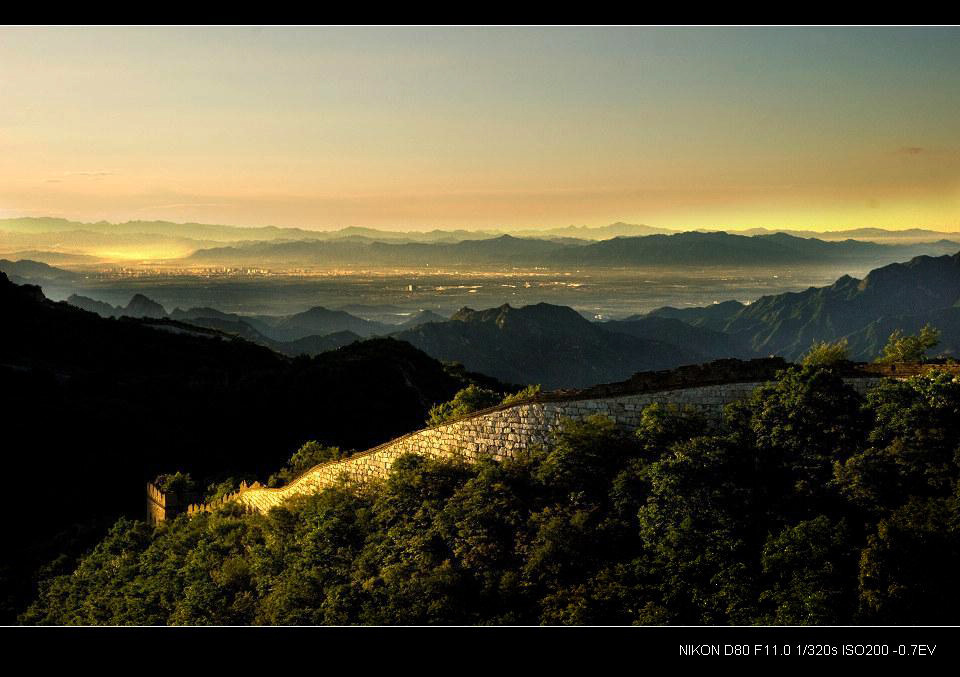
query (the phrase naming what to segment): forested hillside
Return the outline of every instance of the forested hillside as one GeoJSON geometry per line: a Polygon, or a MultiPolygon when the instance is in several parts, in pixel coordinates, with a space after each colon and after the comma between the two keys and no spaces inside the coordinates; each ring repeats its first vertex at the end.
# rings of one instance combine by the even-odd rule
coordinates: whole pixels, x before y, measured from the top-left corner
{"type": "Polygon", "coordinates": [[[80,565],[44,582],[40,596],[20,620],[27,623],[210,624],[953,624],[960,595],[960,524],[957,519],[960,482],[960,380],[945,371],[884,384],[864,399],[828,367],[791,367],[745,402],[730,406],[720,428],[712,428],[692,414],[652,406],[637,431],[623,434],[601,417],[570,424],[550,443],[514,461],[467,466],[410,456],[398,462],[387,482],[364,491],[344,484],[263,514],[243,515],[229,509],[153,527],[123,519],[80,565]]]}

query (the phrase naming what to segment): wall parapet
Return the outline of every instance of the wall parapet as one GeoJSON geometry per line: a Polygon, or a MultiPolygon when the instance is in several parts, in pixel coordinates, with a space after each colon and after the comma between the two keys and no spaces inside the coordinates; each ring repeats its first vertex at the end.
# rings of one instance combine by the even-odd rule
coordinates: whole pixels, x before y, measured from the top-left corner
{"type": "MultiPolygon", "coordinates": [[[[461,458],[471,463],[483,457],[501,460],[514,457],[525,449],[548,440],[564,418],[582,418],[591,414],[604,414],[624,428],[636,428],[643,410],[653,402],[695,408],[708,416],[719,416],[726,404],[747,397],[757,387],[775,378],[777,373],[790,365],[781,358],[774,357],[749,360],[728,359],[670,370],[638,373],[626,381],[576,390],[561,390],[537,394],[524,401],[498,405],[440,424],[414,431],[347,458],[318,464],[281,488],[267,488],[255,483],[208,505],[190,505],[189,514],[210,510],[235,502],[245,510],[264,512],[294,496],[316,493],[345,477],[360,484],[385,479],[394,460],[405,454],[415,453],[433,457],[461,458]]],[[[836,370],[847,382],[863,393],[886,378],[904,379],[934,369],[944,369],[960,375],[960,365],[935,363],[882,365],[847,362],[837,366],[836,370]]]]}

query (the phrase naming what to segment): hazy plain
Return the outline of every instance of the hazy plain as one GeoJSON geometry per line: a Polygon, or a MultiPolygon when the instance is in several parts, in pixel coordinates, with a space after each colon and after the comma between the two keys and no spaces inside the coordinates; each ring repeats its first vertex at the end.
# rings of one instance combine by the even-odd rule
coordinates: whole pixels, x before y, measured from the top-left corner
{"type": "Polygon", "coordinates": [[[142,293],[168,309],[206,306],[233,313],[281,315],[299,312],[315,306],[346,310],[356,315],[384,322],[400,322],[418,310],[430,310],[447,317],[463,306],[479,309],[508,303],[516,307],[541,302],[571,306],[590,319],[618,319],[667,305],[679,307],[701,306],[732,299],[747,303],[765,295],[829,284],[844,273],[860,277],[868,271],[829,266],[788,268],[779,267],[668,269],[664,268],[563,270],[529,269],[421,271],[417,270],[341,271],[306,274],[275,274],[253,270],[164,272],[120,268],[87,273],[74,281],[43,284],[45,293],[57,301],[76,293],[116,305],[125,305],[135,293],[142,293]]]}

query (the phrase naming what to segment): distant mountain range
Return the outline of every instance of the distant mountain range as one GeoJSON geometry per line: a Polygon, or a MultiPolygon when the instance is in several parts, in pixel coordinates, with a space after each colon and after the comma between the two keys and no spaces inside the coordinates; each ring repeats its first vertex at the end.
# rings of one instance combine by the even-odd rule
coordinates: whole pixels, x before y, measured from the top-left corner
{"type": "Polygon", "coordinates": [[[872,360],[878,355],[892,330],[915,331],[928,322],[943,330],[940,352],[950,355],[960,355],[960,253],[939,257],[919,256],[905,263],[895,263],[873,270],[862,280],[845,275],[830,286],[811,288],[806,291],[765,296],[748,305],[732,302],[699,308],[682,309],[666,308],[655,310],[647,316],[682,320],[692,326],[724,333],[738,346],[757,355],[777,354],[794,360],[804,353],[814,341],[848,339],[853,359],[872,360]]]}
{"type": "Polygon", "coordinates": [[[162,305],[141,294],[134,295],[126,306],[116,306],[78,294],[67,297],[67,303],[105,318],[139,318],[168,319],[214,330],[268,347],[284,355],[295,356],[303,354],[315,355],[344,346],[365,338],[384,336],[425,323],[447,319],[431,311],[420,311],[399,324],[389,324],[367,320],[343,311],[315,307],[301,313],[284,316],[242,316],[207,307],[201,307],[184,310],[177,308],[168,313],[162,305]]]}
{"type": "MultiPolygon", "coordinates": [[[[617,223],[599,227],[572,226],[543,229],[530,228],[467,230],[396,231],[359,227],[324,230],[268,226],[254,227],[158,221],[105,222],[87,223],[55,218],[0,219],[0,254],[12,258],[27,258],[57,265],[86,266],[108,261],[162,260],[192,265],[313,266],[331,264],[402,264],[427,262],[432,264],[496,262],[500,258],[507,262],[564,264],[580,260],[593,265],[647,265],[662,245],[621,242],[594,250],[556,254],[556,245],[573,249],[596,242],[659,235],[719,235],[721,231],[682,231],[639,224],[617,223]],[[438,245],[437,250],[375,248],[379,245],[438,245]],[[485,249],[469,243],[502,239],[506,235],[511,239],[485,249]],[[542,247],[518,242],[522,240],[543,243],[542,247]],[[462,244],[461,248],[441,248],[462,244]]],[[[856,239],[894,245],[934,243],[940,240],[960,241],[960,233],[918,229],[897,231],[874,228],[822,232],[757,228],[727,233],[731,236],[784,235],[804,240],[837,241],[856,239]]],[[[889,250],[879,255],[886,262],[915,255],[944,253],[926,246],[921,250],[889,250]]],[[[793,252],[794,260],[802,262],[818,254],[814,249],[793,252]]],[[[844,256],[843,250],[825,250],[831,256],[844,256]]],[[[853,255],[869,256],[871,252],[863,247],[853,255]]],[[[785,256],[774,247],[772,255],[785,256]]],[[[750,257],[750,250],[738,256],[750,257]]],[[[757,254],[764,248],[755,244],[757,254]]]]}
{"type": "Polygon", "coordinates": [[[847,240],[835,242],[783,234],[748,236],[720,232],[714,233],[687,232],[670,235],[651,235],[636,237],[618,237],[597,242],[581,241],[571,242],[517,237],[506,235],[490,239],[462,241],[454,244],[443,244],[330,241],[259,242],[198,250],[186,259],[191,265],[285,267],[368,266],[495,266],[514,265],[566,267],[571,266],[621,267],[626,266],[723,266],[818,265],[838,262],[877,265],[924,254],[935,255],[953,252],[960,248],[960,243],[944,240],[924,243],[884,244],[847,240]]]}
{"type": "MultiPolygon", "coordinates": [[[[591,322],[571,308],[543,303],[515,309],[508,305],[477,311],[465,307],[448,319],[431,312],[421,312],[400,325],[365,320],[345,311],[317,307],[290,316],[238,316],[206,308],[173,311],[169,318],[233,334],[288,355],[315,354],[373,336],[390,336],[406,341],[439,360],[460,362],[468,369],[516,383],[541,383],[545,388],[576,387],[624,379],[637,371],[664,368],[721,358],[780,355],[792,360],[801,356],[814,341],[848,339],[853,359],[875,359],[893,328],[915,331],[928,321],[943,330],[941,353],[960,356],[960,253],[936,257],[922,256],[873,270],[862,280],[845,275],[829,286],[762,297],[750,304],[729,301],[700,308],[663,308],[617,321],[591,322]]],[[[161,306],[139,295],[124,309],[73,296],[69,301],[105,316],[167,317],[161,306]]]]}
{"type": "Polygon", "coordinates": [[[927,241],[939,239],[960,239],[960,232],[954,231],[939,231],[917,228],[894,230],[879,228],[861,228],[818,232],[817,231],[784,229],[753,228],[735,232],[745,235],[759,235],[781,233],[803,238],[817,238],[825,240],[835,240],[858,239],[873,241],[879,240],[884,241],[910,242],[927,241]]]}
{"type": "Polygon", "coordinates": [[[960,356],[960,253],[936,257],[923,256],[875,269],[861,280],[845,275],[831,285],[798,292],[765,296],[748,305],[733,301],[686,309],[665,308],[619,321],[591,323],[571,309],[543,304],[517,309],[508,306],[477,312],[466,308],[444,323],[431,323],[393,334],[440,359],[461,361],[467,368],[519,382],[541,383],[546,387],[568,386],[624,379],[633,371],[662,368],[726,357],[749,357],[779,355],[791,360],[799,359],[815,341],[848,340],[852,360],[871,361],[879,355],[891,332],[897,328],[912,334],[929,322],[943,332],[935,354],[960,356]]]}
{"type": "Polygon", "coordinates": [[[485,373],[513,382],[542,384],[545,388],[574,387],[620,380],[639,371],[703,362],[724,351],[722,346],[708,347],[707,332],[673,321],[684,335],[702,335],[696,345],[675,341],[666,327],[641,329],[640,323],[615,323],[601,324],[589,321],[571,308],[541,303],[520,308],[507,305],[480,311],[464,308],[445,322],[432,322],[393,334],[395,338],[408,342],[440,360],[461,362],[468,369],[485,373]]]}
{"type": "Polygon", "coordinates": [[[7,275],[8,279],[16,284],[37,283],[52,281],[73,281],[79,277],[76,273],[51,266],[45,263],[26,259],[14,261],[0,258],[0,271],[7,275]]]}
{"type": "Polygon", "coordinates": [[[124,308],[74,294],[66,302],[105,317],[166,318],[245,339],[285,355],[315,355],[376,336],[389,336],[409,343],[439,360],[462,363],[467,369],[514,383],[538,383],[548,388],[583,386],[623,379],[638,371],[707,361],[719,357],[745,354],[725,334],[689,325],[679,320],[656,317],[639,317],[617,322],[598,323],[589,321],[572,308],[542,303],[517,309],[508,305],[480,311],[464,308],[448,319],[430,311],[422,311],[400,324],[391,325],[360,318],[346,312],[317,307],[289,316],[242,316],[208,308],[176,309],[168,314],[161,305],[138,293],[124,308]]]}
{"type": "MultiPolygon", "coordinates": [[[[288,239],[294,240],[317,239],[323,240],[353,238],[414,242],[454,242],[471,239],[487,239],[506,234],[525,237],[550,238],[571,238],[589,240],[607,239],[615,237],[686,232],[718,232],[701,229],[676,229],[620,222],[598,227],[569,225],[565,227],[543,228],[507,228],[478,230],[438,229],[427,231],[401,231],[352,226],[329,230],[319,230],[278,226],[245,227],[219,224],[179,223],[165,221],[83,222],[49,217],[0,218],[0,231],[25,234],[58,233],[81,231],[111,235],[151,235],[225,242],[288,239]]],[[[743,235],[784,233],[805,238],[814,237],[827,240],[844,239],[948,239],[960,237],[960,231],[941,231],[917,228],[898,230],[878,228],[861,228],[820,232],[798,229],[751,228],[742,230],[721,229],[743,235]]]]}
{"type": "Polygon", "coordinates": [[[66,300],[69,304],[97,314],[103,317],[162,318],[167,316],[165,309],[158,303],[141,294],[134,295],[125,307],[115,306],[80,295],[73,294],[66,300]]]}
{"type": "Polygon", "coordinates": [[[456,242],[472,239],[487,239],[506,234],[526,237],[547,238],[568,238],[592,240],[616,237],[678,232],[667,228],[619,222],[605,226],[593,227],[572,225],[564,227],[540,229],[532,228],[468,230],[458,229],[435,229],[427,231],[401,231],[352,226],[330,230],[318,230],[290,227],[245,227],[225,225],[155,221],[131,221],[122,223],[98,222],[94,223],[47,217],[0,219],[0,232],[36,235],[54,233],[83,232],[107,235],[147,235],[224,242],[287,240],[335,240],[346,239],[403,242],[456,242]]]}

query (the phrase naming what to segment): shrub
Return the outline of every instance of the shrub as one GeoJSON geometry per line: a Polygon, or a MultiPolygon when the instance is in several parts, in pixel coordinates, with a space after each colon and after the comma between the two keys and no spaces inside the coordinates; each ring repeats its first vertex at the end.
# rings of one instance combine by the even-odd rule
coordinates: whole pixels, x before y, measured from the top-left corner
{"type": "Polygon", "coordinates": [[[516,404],[533,398],[541,392],[541,386],[537,384],[535,385],[529,385],[516,393],[505,396],[502,401],[502,404],[507,405],[516,404]]]}

